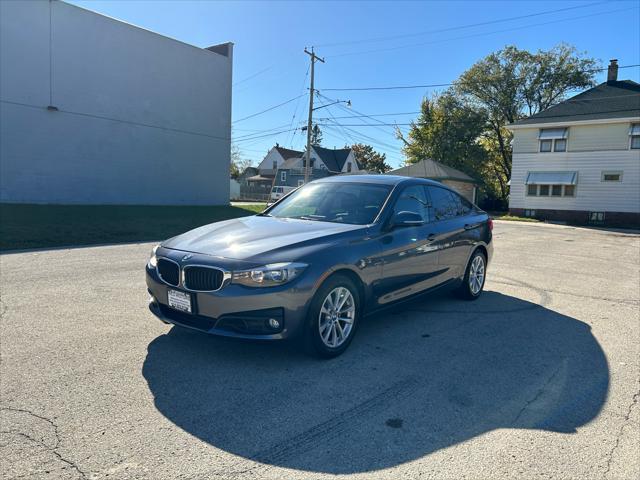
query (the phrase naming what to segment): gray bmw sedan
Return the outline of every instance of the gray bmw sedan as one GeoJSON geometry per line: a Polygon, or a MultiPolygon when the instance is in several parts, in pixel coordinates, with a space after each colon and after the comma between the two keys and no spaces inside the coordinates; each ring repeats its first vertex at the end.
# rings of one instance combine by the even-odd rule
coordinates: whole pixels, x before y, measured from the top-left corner
{"type": "Polygon", "coordinates": [[[435,181],[383,175],[332,176],[312,182],[296,190],[257,215],[205,225],[163,242],[154,248],[146,267],[146,281],[150,298],[149,308],[161,321],[218,335],[265,340],[298,338],[313,352],[323,357],[340,355],[352,341],[363,316],[397,302],[445,286],[452,286],[463,299],[474,300],[481,296],[492,251],[492,222],[488,215],[454,191],[435,181]]]}

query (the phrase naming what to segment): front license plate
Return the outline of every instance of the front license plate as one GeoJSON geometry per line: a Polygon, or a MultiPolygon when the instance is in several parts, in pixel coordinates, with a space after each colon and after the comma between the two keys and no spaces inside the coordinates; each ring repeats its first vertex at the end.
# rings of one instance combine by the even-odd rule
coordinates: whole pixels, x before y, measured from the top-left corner
{"type": "Polygon", "coordinates": [[[191,299],[191,295],[187,293],[175,290],[170,289],[168,292],[168,302],[169,306],[177,310],[184,311],[182,312],[192,313],[191,299]]]}

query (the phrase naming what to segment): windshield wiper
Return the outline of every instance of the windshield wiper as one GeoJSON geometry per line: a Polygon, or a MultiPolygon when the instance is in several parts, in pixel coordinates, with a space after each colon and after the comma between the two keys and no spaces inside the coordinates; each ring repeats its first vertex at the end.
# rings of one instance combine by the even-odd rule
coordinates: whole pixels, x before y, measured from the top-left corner
{"type": "Polygon", "coordinates": [[[311,215],[305,215],[297,217],[293,217],[296,218],[307,220],[321,220],[326,218],[326,216],[320,215],[315,215],[309,214],[311,215]]]}

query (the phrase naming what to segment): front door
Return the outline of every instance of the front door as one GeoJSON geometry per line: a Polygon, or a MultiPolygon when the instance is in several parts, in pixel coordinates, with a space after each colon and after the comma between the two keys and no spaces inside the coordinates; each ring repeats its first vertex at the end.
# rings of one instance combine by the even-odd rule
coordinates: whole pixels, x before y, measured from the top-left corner
{"type": "Polygon", "coordinates": [[[408,211],[420,214],[424,223],[415,226],[395,227],[380,236],[381,251],[382,277],[375,289],[378,304],[383,305],[431,288],[441,282],[439,269],[437,248],[433,244],[433,226],[430,222],[429,213],[429,203],[427,199],[426,191],[423,185],[406,186],[396,201],[393,211],[394,215],[399,212],[408,211]]]}

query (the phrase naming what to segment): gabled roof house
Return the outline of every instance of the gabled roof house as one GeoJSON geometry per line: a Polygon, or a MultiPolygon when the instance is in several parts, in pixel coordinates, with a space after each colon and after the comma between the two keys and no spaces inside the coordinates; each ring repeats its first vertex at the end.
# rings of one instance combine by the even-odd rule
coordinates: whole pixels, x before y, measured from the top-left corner
{"type": "Polygon", "coordinates": [[[478,181],[461,171],[431,159],[424,159],[416,163],[408,165],[385,173],[391,175],[397,175],[418,178],[424,178],[439,181],[448,186],[454,189],[468,200],[472,202],[476,201],[478,181]]]}
{"type": "Polygon", "coordinates": [[[618,67],[616,59],[609,64],[607,81],[546,110],[511,124],[509,128],[513,131],[513,158],[509,207],[513,214],[569,223],[629,226],[640,227],[640,84],[630,80],[617,80],[618,67]]]}
{"type": "MultiPolygon", "coordinates": [[[[336,149],[330,149],[318,146],[311,146],[309,177],[309,181],[328,176],[340,174],[354,174],[359,172],[360,168],[356,160],[353,152],[350,148],[336,149]]],[[[302,151],[300,157],[292,157],[285,161],[279,168],[274,185],[281,186],[290,186],[297,187],[304,184],[306,153],[302,151]]]]}

